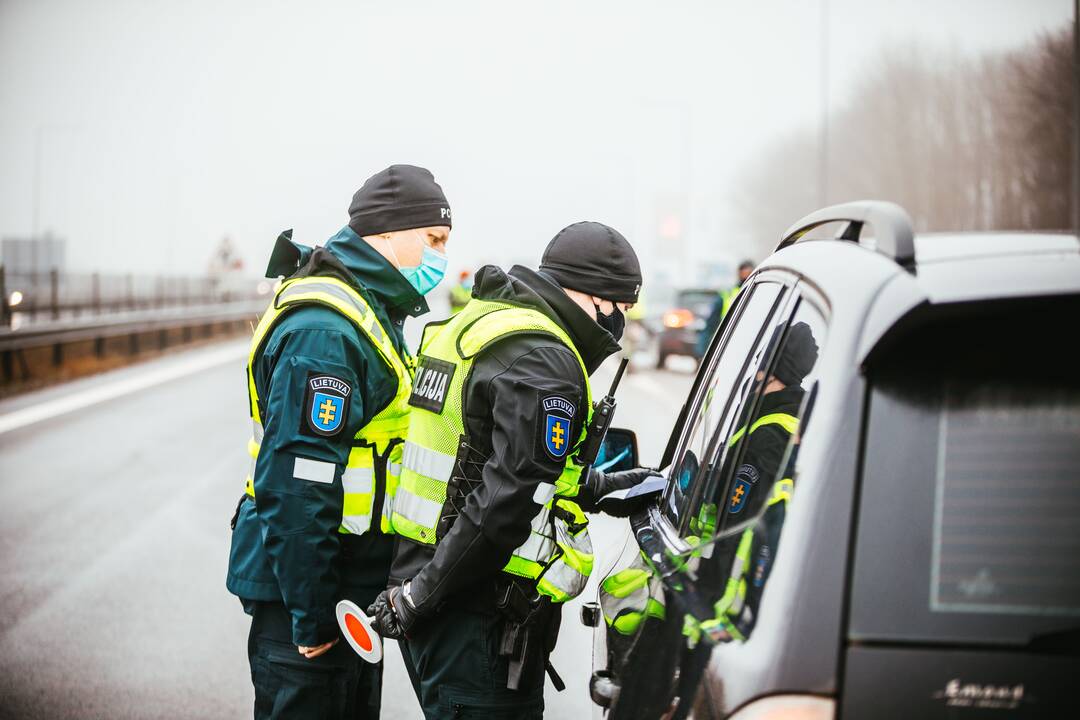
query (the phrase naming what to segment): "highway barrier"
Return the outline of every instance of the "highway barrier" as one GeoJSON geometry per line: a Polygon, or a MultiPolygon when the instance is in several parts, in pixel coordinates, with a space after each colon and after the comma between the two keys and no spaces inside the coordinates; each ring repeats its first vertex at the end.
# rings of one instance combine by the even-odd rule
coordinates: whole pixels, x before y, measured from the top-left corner
{"type": "Polygon", "coordinates": [[[0,384],[43,378],[67,363],[86,358],[88,363],[118,354],[133,356],[147,350],[160,350],[224,332],[232,334],[254,326],[269,300],[270,283],[243,278],[181,278],[87,275],[62,275],[54,271],[34,280],[16,277],[0,268],[0,384]]]}

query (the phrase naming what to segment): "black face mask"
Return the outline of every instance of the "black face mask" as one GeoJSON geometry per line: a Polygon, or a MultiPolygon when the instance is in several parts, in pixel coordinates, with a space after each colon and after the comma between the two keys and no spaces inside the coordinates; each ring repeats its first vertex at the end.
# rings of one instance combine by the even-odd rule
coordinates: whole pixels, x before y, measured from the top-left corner
{"type": "Polygon", "coordinates": [[[625,317],[617,305],[613,303],[613,310],[611,314],[606,315],[602,313],[598,304],[594,303],[594,307],[596,312],[596,322],[604,329],[610,333],[617,342],[621,339],[625,328],[625,317]]]}

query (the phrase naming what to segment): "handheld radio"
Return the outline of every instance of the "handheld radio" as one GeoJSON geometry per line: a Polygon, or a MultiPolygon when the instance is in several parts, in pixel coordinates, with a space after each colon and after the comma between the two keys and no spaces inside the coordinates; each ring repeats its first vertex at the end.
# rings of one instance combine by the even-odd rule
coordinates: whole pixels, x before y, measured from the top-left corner
{"type": "Polygon", "coordinates": [[[630,358],[623,357],[619,366],[607,395],[594,404],[593,417],[587,429],[586,435],[575,461],[582,466],[592,465],[595,461],[612,420],[617,403],[614,396],[630,358]]]}

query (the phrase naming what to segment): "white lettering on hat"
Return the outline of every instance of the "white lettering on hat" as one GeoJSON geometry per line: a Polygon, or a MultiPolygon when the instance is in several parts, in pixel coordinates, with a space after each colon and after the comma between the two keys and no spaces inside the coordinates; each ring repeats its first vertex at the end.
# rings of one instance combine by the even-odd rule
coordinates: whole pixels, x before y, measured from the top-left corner
{"type": "Polygon", "coordinates": [[[451,212],[449,208],[441,208],[441,218],[445,219],[446,218],[450,218],[451,214],[451,212]]]}

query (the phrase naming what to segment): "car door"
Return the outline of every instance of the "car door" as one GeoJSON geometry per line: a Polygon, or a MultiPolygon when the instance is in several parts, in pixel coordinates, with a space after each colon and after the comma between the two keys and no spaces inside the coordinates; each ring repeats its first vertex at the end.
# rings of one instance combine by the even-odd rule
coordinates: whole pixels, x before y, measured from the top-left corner
{"type": "Polygon", "coordinates": [[[713,457],[718,436],[731,434],[732,413],[752,387],[745,379],[748,369],[761,363],[771,332],[788,317],[793,277],[772,272],[752,280],[713,340],[669,442],[664,464],[675,458],[668,475],[669,483],[660,506],[632,520],[634,538],[628,542],[614,570],[602,581],[598,598],[602,617],[594,650],[594,699],[607,704],[613,692],[622,698],[611,708],[613,716],[660,714],[670,705],[671,678],[663,669],[670,669],[685,645],[681,630],[681,612],[668,610],[663,575],[678,572],[667,564],[691,553],[687,538],[695,505],[700,505],[711,468],[702,466],[698,458],[713,457]],[[604,684],[603,693],[595,691],[598,682],[604,684]]]}

